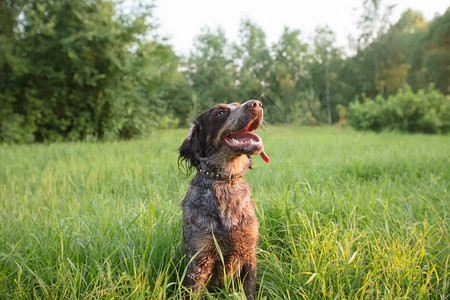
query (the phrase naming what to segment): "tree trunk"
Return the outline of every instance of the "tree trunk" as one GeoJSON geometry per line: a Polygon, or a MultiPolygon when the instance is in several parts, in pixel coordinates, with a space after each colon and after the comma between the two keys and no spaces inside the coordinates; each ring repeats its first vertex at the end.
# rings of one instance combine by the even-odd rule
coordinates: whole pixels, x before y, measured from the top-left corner
{"type": "Polygon", "coordinates": [[[325,75],[326,89],[325,91],[327,108],[328,118],[328,124],[331,125],[332,125],[331,107],[330,102],[329,83],[329,70],[328,53],[326,54],[325,67],[325,75]]]}

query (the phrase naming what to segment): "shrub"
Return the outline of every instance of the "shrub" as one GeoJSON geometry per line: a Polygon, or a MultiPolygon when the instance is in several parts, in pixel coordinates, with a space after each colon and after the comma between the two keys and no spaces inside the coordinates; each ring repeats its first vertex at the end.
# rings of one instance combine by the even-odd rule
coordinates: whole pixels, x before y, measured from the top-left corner
{"type": "Polygon", "coordinates": [[[372,130],[378,132],[384,130],[396,130],[404,132],[445,133],[450,131],[450,97],[442,94],[431,86],[426,90],[420,90],[415,93],[408,86],[399,90],[395,95],[391,95],[386,99],[380,94],[373,100],[362,96],[362,104],[358,99],[349,105],[348,118],[350,123],[356,130],[372,130]]]}

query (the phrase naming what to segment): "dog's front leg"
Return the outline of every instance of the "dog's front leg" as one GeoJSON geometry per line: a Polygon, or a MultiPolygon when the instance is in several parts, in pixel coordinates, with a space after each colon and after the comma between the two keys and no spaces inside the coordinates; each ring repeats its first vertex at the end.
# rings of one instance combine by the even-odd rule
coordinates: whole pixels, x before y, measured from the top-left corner
{"type": "Polygon", "coordinates": [[[245,294],[247,298],[247,299],[252,300],[256,299],[257,295],[256,290],[257,292],[256,279],[256,259],[251,260],[253,261],[247,263],[242,267],[241,276],[243,279],[243,286],[245,294]]]}
{"type": "Polygon", "coordinates": [[[205,285],[212,274],[214,263],[214,259],[207,253],[204,251],[199,253],[188,266],[186,276],[183,282],[184,286],[190,289],[189,293],[186,294],[184,298],[187,299],[192,299],[196,298],[197,294],[205,287],[205,285]]]}

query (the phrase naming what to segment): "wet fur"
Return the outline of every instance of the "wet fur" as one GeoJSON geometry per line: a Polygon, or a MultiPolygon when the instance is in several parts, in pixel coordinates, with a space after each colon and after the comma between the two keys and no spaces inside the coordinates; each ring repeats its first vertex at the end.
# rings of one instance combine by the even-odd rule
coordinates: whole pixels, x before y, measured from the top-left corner
{"type": "MultiPolygon", "coordinates": [[[[248,184],[241,178],[234,181],[220,181],[205,177],[197,173],[193,178],[182,204],[183,216],[183,236],[186,259],[189,264],[184,282],[185,286],[189,287],[195,296],[206,284],[223,285],[223,264],[227,276],[240,276],[243,281],[244,290],[248,299],[256,299],[256,248],[258,233],[258,223],[254,210],[254,204],[248,184]],[[213,239],[215,238],[223,255],[224,264],[221,260],[213,239]]],[[[198,168],[218,169],[229,174],[243,174],[252,164],[251,155],[259,153],[236,153],[221,143],[221,138],[226,134],[243,128],[257,118],[262,119],[262,108],[254,109],[248,108],[250,101],[242,105],[234,104],[226,105],[220,104],[210,109],[196,118],[188,135],[180,148],[179,165],[191,170],[198,168]],[[221,109],[228,111],[227,116],[222,117],[221,109]]]]}

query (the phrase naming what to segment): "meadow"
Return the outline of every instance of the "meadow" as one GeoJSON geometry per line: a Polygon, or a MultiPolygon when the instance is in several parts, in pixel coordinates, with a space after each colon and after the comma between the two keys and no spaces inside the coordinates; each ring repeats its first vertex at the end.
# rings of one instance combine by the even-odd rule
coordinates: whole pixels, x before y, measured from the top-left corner
{"type": "MultiPolygon", "coordinates": [[[[259,299],[448,299],[450,292],[450,200],[448,195],[450,162],[450,137],[441,135],[409,135],[394,133],[358,133],[351,129],[267,126],[258,130],[265,143],[265,149],[272,162],[265,164],[260,157],[255,157],[255,169],[246,173],[246,179],[251,187],[260,224],[260,235],[258,251],[258,273],[259,299]]],[[[89,143],[65,143],[0,146],[0,299],[179,299],[184,290],[181,285],[186,265],[182,255],[180,204],[190,180],[182,176],[177,169],[177,149],[187,133],[187,129],[157,131],[143,140],[89,143]]],[[[240,284],[232,281],[225,289],[211,289],[205,292],[205,298],[245,299],[240,284]]]]}

